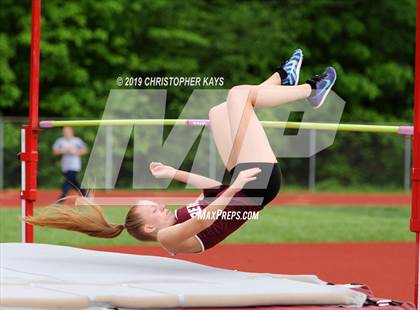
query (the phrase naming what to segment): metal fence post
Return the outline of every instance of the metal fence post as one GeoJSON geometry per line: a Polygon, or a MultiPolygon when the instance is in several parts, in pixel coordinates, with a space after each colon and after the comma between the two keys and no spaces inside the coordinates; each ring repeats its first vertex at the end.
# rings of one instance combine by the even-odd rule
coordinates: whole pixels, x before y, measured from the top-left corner
{"type": "Polygon", "coordinates": [[[209,177],[213,179],[216,179],[216,151],[214,142],[211,134],[209,134],[209,177]]]}
{"type": "Polygon", "coordinates": [[[113,163],[113,149],[112,144],[113,146],[112,135],[112,126],[106,126],[105,145],[105,188],[110,189],[112,188],[112,179],[113,173],[112,169],[113,163]]]}
{"type": "Polygon", "coordinates": [[[404,189],[406,192],[410,191],[411,183],[410,185],[411,172],[410,174],[411,168],[411,147],[412,141],[411,136],[405,136],[404,155],[404,189]]]}
{"type": "MultiPolygon", "coordinates": [[[[21,191],[23,192],[26,188],[26,163],[25,161],[21,161],[21,191]]],[[[25,128],[22,127],[20,130],[21,134],[21,153],[25,153],[26,151],[26,133],[25,128]]],[[[24,221],[21,221],[21,239],[24,244],[27,241],[26,238],[27,231],[26,230],[27,227],[24,221]]],[[[21,199],[21,217],[24,218],[26,217],[26,200],[22,198],[21,199]]]]}
{"type": "Polygon", "coordinates": [[[308,184],[310,192],[315,190],[316,168],[316,153],[315,155],[316,149],[316,130],[311,129],[309,135],[309,142],[310,154],[314,154],[313,155],[309,157],[309,167],[308,184]]]}

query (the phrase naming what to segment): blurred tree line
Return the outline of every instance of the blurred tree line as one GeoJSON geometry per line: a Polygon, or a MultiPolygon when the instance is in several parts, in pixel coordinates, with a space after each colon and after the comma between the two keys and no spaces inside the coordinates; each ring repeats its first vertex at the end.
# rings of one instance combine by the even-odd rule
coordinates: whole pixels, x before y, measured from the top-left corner
{"type": "MultiPolygon", "coordinates": [[[[324,69],[326,65],[335,65],[339,76],[334,90],[347,102],[343,118],[345,122],[399,124],[412,122],[413,108],[413,76],[416,0],[338,0],[227,1],[113,0],[49,0],[42,3],[40,103],[40,116],[55,118],[100,118],[110,89],[116,88],[115,79],[120,76],[223,76],[225,82],[224,89],[239,84],[254,84],[272,74],[275,67],[297,47],[304,49],[305,57],[301,75],[302,81],[324,69]]],[[[344,135],[333,145],[333,150],[319,156],[318,175],[328,182],[336,182],[345,186],[366,184],[399,185],[396,175],[402,174],[401,163],[394,160],[402,151],[402,141],[388,136],[344,135]],[[369,159],[364,161],[357,157],[364,155],[369,159]],[[378,177],[377,168],[383,172],[378,177]]],[[[28,112],[30,31],[31,21],[31,1],[0,0],[0,107],[2,116],[26,116],[28,112]]],[[[10,186],[19,186],[15,148],[19,142],[19,133],[16,126],[5,126],[5,178],[10,186]]],[[[177,117],[191,93],[193,88],[169,88],[166,118],[177,117]]],[[[305,184],[307,164],[306,160],[284,159],[282,165],[287,180],[292,184],[305,184]]],[[[48,164],[40,173],[41,186],[54,185],[58,165],[48,164]]],[[[43,140],[41,131],[40,146],[44,162],[51,163],[49,139],[43,140]]],[[[92,143],[95,133],[79,131],[79,135],[92,143]]],[[[122,170],[130,170],[130,153],[122,170]]],[[[132,180],[128,178],[120,186],[130,186],[132,180]]]]}

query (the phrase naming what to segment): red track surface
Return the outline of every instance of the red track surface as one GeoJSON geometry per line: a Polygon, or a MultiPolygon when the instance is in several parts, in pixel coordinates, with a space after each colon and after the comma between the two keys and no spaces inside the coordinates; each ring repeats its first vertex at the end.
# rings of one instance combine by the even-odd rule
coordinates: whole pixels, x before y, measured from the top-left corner
{"type": "MultiPolygon", "coordinates": [[[[377,297],[384,297],[398,300],[413,301],[414,287],[415,243],[348,243],[345,244],[222,244],[202,254],[192,255],[177,255],[176,258],[222,268],[235,269],[242,271],[293,274],[315,274],[324,280],[335,283],[362,283],[368,285],[377,297]]],[[[155,246],[131,246],[129,247],[94,247],[94,249],[125,253],[171,257],[162,248],[155,246]]]]}
{"type": "MultiPolygon", "coordinates": [[[[410,198],[410,194],[372,194],[368,193],[358,194],[351,194],[321,193],[317,194],[303,193],[280,193],[271,204],[295,206],[329,206],[333,205],[378,206],[409,206],[411,202],[410,198]]],[[[95,197],[161,197],[198,197],[198,192],[151,191],[111,191],[109,192],[95,192],[95,197]]],[[[19,191],[14,190],[0,192],[0,207],[15,207],[20,205],[19,191]]],[[[55,191],[38,191],[37,206],[43,206],[51,204],[59,197],[59,192],[55,191]]]]}

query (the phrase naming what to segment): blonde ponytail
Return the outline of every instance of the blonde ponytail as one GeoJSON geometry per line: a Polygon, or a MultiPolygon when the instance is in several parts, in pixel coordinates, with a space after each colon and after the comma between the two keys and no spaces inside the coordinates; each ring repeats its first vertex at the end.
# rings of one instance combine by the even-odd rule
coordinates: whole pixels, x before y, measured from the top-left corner
{"type": "Polygon", "coordinates": [[[93,237],[108,238],[113,238],[119,236],[126,226],[119,224],[115,224],[108,222],[101,207],[92,203],[88,203],[85,207],[81,208],[74,206],[46,207],[42,209],[39,215],[32,216],[24,219],[26,223],[38,226],[63,229],[83,233],[93,237]]]}

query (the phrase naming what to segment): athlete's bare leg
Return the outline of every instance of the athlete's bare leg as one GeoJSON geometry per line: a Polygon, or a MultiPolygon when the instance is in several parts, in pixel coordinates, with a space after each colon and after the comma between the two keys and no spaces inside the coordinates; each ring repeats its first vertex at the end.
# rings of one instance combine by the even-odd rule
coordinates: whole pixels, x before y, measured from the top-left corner
{"type": "Polygon", "coordinates": [[[275,73],[259,85],[281,85],[281,79],[279,73],[275,72],[275,73]]]}
{"type": "Polygon", "coordinates": [[[264,130],[258,120],[251,105],[247,113],[252,117],[247,121],[248,125],[247,134],[244,140],[255,139],[252,142],[242,143],[241,157],[236,160],[237,154],[233,151],[234,143],[232,136],[232,130],[230,124],[230,120],[228,108],[228,104],[224,101],[223,103],[215,106],[210,109],[209,113],[210,127],[214,141],[220,156],[226,168],[230,171],[237,163],[244,162],[277,162],[276,158],[272,151],[264,130]],[[244,157],[244,152],[251,152],[252,153],[244,157]],[[246,146],[246,151],[243,147],[244,143],[246,146]],[[252,132],[250,138],[249,136],[249,132],[252,132]]]}
{"type": "Polygon", "coordinates": [[[242,162],[249,162],[253,161],[266,162],[276,162],[276,158],[273,153],[264,130],[253,110],[253,105],[257,108],[266,108],[305,98],[311,93],[311,87],[307,84],[296,86],[281,86],[281,79],[279,73],[275,73],[258,86],[253,86],[247,85],[233,87],[228,96],[228,101],[213,107],[209,112],[210,126],[215,143],[221,158],[228,170],[232,169],[235,164],[242,162]],[[237,136],[240,122],[243,122],[239,135],[237,136]],[[236,137],[236,141],[232,138],[236,137]]]}
{"type": "Polygon", "coordinates": [[[277,162],[276,158],[272,150],[264,130],[254,111],[254,108],[266,108],[307,98],[311,93],[311,87],[307,84],[296,86],[261,85],[257,86],[237,86],[231,89],[228,95],[227,106],[229,122],[233,146],[226,166],[229,170],[237,164],[244,162],[277,162]]]}
{"type": "Polygon", "coordinates": [[[228,103],[224,102],[211,108],[209,112],[210,128],[216,147],[223,162],[228,169],[227,165],[228,161],[232,148],[233,143],[231,135],[231,130],[228,115],[227,104],[228,103]]]}
{"type": "MultiPolygon", "coordinates": [[[[294,86],[287,86],[275,85],[264,84],[255,86],[249,85],[237,86],[232,89],[229,94],[234,93],[238,90],[248,92],[251,100],[252,100],[252,105],[256,108],[269,108],[283,104],[291,102],[308,98],[312,90],[310,84],[305,84],[294,86]]],[[[238,100],[236,98],[232,100],[238,100]]]]}

